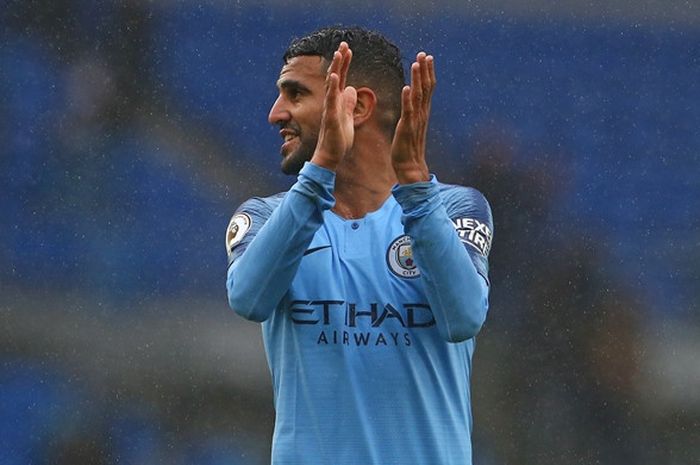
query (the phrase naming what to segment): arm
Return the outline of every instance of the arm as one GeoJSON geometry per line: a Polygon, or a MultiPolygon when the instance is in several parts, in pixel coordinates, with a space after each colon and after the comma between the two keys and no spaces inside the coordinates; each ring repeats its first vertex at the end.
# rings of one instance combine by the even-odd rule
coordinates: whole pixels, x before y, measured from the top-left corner
{"type": "Polygon", "coordinates": [[[479,275],[465,248],[460,242],[441,199],[436,180],[430,177],[425,158],[426,137],[432,96],[436,83],[433,57],[420,51],[411,67],[411,85],[403,87],[401,116],[398,122],[392,145],[392,163],[399,184],[392,192],[404,211],[402,219],[406,233],[411,236],[413,252],[425,284],[425,291],[441,335],[446,341],[459,342],[475,336],[484,322],[488,305],[488,284],[479,275]]]}
{"type": "Polygon", "coordinates": [[[319,132],[319,138],[310,163],[306,163],[300,172],[298,180],[246,248],[239,244],[239,252],[233,251],[233,260],[228,272],[227,285],[229,304],[237,313],[245,318],[259,322],[268,319],[290,286],[296,274],[304,252],[323,221],[323,212],[334,205],[333,191],[335,180],[334,170],[352,145],[354,134],[352,115],[356,100],[355,88],[345,86],[348,69],[353,54],[346,43],[342,41],[327,70],[323,111],[319,132]]]}
{"type": "Polygon", "coordinates": [[[483,197],[469,198],[462,192],[450,215],[440,195],[438,185],[433,175],[430,181],[396,186],[392,192],[404,211],[402,219],[406,233],[412,238],[413,253],[424,281],[426,294],[442,337],[449,342],[459,342],[474,337],[479,331],[485,320],[488,306],[487,256],[491,238],[491,217],[488,205],[483,197]],[[460,225],[459,234],[455,232],[455,226],[450,217],[455,214],[460,225]]]}
{"type": "MultiPolygon", "coordinates": [[[[268,319],[288,289],[296,273],[305,250],[323,221],[322,212],[335,204],[332,194],[335,174],[308,162],[300,172],[298,180],[294,185],[245,249],[237,251],[233,249],[233,260],[227,274],[227,289],[229,304],[235,312],[247,319],[260,322],[268,319]]],[[[245,244],[238,244],[239,249],[245,244]]]]}

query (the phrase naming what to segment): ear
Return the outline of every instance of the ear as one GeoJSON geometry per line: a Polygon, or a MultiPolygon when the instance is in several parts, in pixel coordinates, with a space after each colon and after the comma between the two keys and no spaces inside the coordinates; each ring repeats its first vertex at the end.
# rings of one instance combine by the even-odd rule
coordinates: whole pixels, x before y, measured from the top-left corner
{"type": "Polygon", "coordinates": [[[357,88],[357,100],[353,114],[354,126],[356,127],[362,124],[372,117],[377,103],[377,97],[374,91],[367,87],[357,88]]]}

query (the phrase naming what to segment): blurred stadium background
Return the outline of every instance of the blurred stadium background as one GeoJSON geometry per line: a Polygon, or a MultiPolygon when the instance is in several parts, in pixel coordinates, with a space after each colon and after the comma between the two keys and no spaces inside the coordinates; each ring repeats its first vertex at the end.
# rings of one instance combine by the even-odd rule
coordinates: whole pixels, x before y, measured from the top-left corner
{"type": "Polygon", "coordinates": [[[331,23],[360,24],[383,32],[400,44],[408,62],[419,48],[435,54],[439,77],[429,144],[431,166],[443,182],[469,183],[485,192],[495,211],[495,243],[491,259],[493,288],[490,317],[479,339],[473,378],[476,465],[619,464],[700,465],[700,8],[696,2],[644,0],[532,2],[389,1],[379,6],[365,0],[344,6],[319,2],[245,1],[172,2],[32,0],[1,2],[0,26],[0,464],[149,464],[254,465],[267,463],[273,415],[270,382],[257,326],[235,316],[226,305],[224,231],[234,208],[247,197],[285,190],[293,181],[278,174],[278,134],[266,122],[284,49],[291,38],[331,23]]]}

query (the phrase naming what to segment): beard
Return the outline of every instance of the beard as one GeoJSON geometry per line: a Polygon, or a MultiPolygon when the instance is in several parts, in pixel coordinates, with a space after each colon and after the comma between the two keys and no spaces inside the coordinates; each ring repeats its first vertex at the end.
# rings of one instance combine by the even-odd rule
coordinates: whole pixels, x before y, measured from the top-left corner
{"type": "Polygon", "coordinates": [[[285,148],[283,147],[281,152],[283,157],[281,164],[281,171],[287,175],[297,175],[303,166],[305,162],[310,161],[312,157],[316,147],[318,139],[318,133],[312,134],[305,137],[301,132],[297,132],[298,136],[291,141],[294,145],[290,147],[288,152],[285,156],[285,148]]]}

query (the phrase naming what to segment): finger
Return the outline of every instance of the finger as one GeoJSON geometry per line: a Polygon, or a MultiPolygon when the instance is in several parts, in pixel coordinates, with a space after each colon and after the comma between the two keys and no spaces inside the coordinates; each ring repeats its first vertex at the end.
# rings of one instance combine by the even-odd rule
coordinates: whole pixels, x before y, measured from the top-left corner
{"type": "Polygon", "coordinates": [[[433,90],[437,82],[435,71],[434,58],[432,55],[428,55],[430,56],[426,57],[426,61],[428,65],[430,80],[433,90]]]}
{"type": "Polygon", "coordinates": [[[344,107],[347,114],[351,119],[357,102],[357,92],[355,88],[351,86],[346,86],[342,91],[342,97],[344,100],[344,107]]]}
{"type": "Polygon", "coordinates": [[[436,83],[435,77],[434,64],[434,60],[433,56],[429,55],[425,59],[426,82],[427,81],[426,85],[425,98],[426,111],[429,113],[430,111],[432,96],[433,95],[436,83]]]}
{"type": "Polygon", "coordinates": [[[428,96],[430,95],[431,85],[430,75],[428,67],[428,63],[427,54],[422,52],[419,55],[419,59],[418,61],[420,66],[422,87],[424,95],[428,96]]]}
{"type": "Polygon", "coordinates": [[[341,69],[339,73],[340,79],[340,89],[344,89],[346,86],[346,82],[349,68],[352,58],[352,51],[344,41],[341,45],[345,44],[345,48],[343,52],[341,52],[342,58],[341,69]]]}
{"type": "Polygon", "coordinates": [[[342,55],[339,51],[335,51],[332,58],[331,62],[327,70],[327,82],[329,77],[333,73],[338,74],[340,70],[342,59],[342,55]]]}
{"type": "Polygon", "coordinates": [[[338,87],[339,77],[337,73],[329,73],[327,80],[327,85],[326,94],[325,109],[327,113],[335,114],[335,109],[337,101],[338,95],[338,87]]]}
{"type": "Polygon", "coordinates": [[[411,96],[412,94],[412,88],[409,86],[404,86],[402,90],[401,96],[402,106],[402,111],[401,118],[408,117],[413,113],[413,104],[411,96]]]}
{"type": "Polygon", "coordinates": [[[345,41],[341,41],[339,45],[337,50],[333,53],[333,59],[331,65],[333,67],[332,71],[329,66],[329,72],[333,72],[338,74],[340,78],[339,84],[344,85],[344,81],[343,72],[345,67],[346,55],[349,48],[345,41]]]}
{"type": "Polygon", "coordinates": [[[421,80],[421,75],[420,66],[418,62],[414,62],[411,67],[411,93],[413,104],[419,105],[423,98],[423,92],[421,80]]]}
{"type": "Polygon", "coordinates": [[[426,61],[427,57],[427,54],[423,52],[420,52],[417,57],[417,61],[419,64],[419,68],[421,80],[422,99],[420,103],[423,108],[427,108],[430,104],[430,85],[429,74],[426,61]]]}

